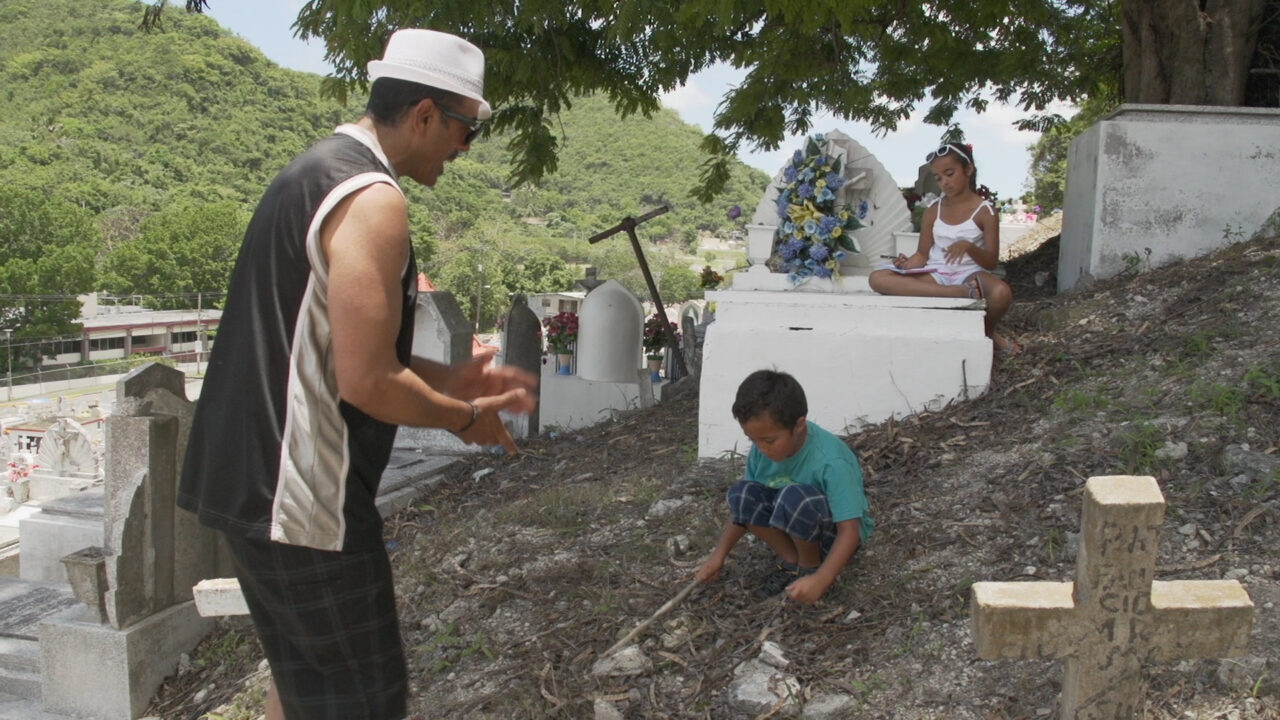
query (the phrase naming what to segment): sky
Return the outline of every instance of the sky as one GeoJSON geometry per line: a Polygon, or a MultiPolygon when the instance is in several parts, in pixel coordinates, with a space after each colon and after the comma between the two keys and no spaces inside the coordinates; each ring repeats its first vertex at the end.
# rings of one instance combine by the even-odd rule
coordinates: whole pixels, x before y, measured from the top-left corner
{"type": "MultiPolygon", "coordinates": [[[[207,14],[234,33],[260,49],[269,58],[282,66],[297,70],[325,74],[331,71],[319,41],[304,42],[296,38],[291,27],[304,0],[211,0],[207,14]]],[[[963,111],[956,117],[976,155],[980,181],[996,191],[1001,198],[1017,198],[1028,188],[1030,147],[1038,138],[1038,133],[1017,130],[1012,124],[1026,115],[1019,108],[992,102],[985,113],[963,111]]],[[[902,186],[913,185],[925,155],[936,148],[944,128],[925,124],[922,119],[927,107],[923,107],[890,134],[876,136],[868,124],[835,119],[829,114],[816,114],[812,132],[842,131],[867,148],[902,186]]],[[[718,66],[692,76],[684,86],[662,97],[665,106],[676,111],[684,121],[709,131],[715,109],[724,93],[743,77],[743,73],[728,66],[718,66]]],[[[776,152],[748,151],[740,155],[742,161],[773,175],[792,152],[801,146],[801,137],[789,137],[776,152]]],[[[1056,111],[1069,115],[1069,109],[1061,108],[1056,111]]]]}

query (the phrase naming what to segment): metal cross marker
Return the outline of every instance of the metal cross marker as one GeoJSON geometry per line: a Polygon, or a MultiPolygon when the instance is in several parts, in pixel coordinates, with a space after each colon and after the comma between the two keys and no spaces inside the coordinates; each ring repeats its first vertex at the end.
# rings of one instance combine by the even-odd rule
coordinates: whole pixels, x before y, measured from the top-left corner
{"type": "MultiPolygon", "coordinates": [[[[626,232],[629,238],[658,315],[666,320],[666,313],[635,231],[637,225],[669,211],[668,207],[663,205],[636,218],[627,216],[617,225],[588,238],[588,243],[593,244],[612,236],[622,231],[626,232]]],[[[669,345],[681,377],[689,375],[672,322],[664,322],[669,345]]]]}

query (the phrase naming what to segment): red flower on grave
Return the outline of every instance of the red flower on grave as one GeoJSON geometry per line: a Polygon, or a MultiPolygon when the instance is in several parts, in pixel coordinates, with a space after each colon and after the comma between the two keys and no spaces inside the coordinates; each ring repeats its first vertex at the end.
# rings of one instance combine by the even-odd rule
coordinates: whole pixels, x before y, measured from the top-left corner
{"type": "Polygon", "coordinates": [[[548,346],[558,354],[571,353],[578,337],[578,317],[576,313],[565,311],[549,318],[544,319],[543,324],[546,329],[546,335],[548,346]]]}
{"type": "Polygon", "coordinates": [[[661,315],[656,313],[646,320],[643,327],[642,342],[645,354],[650,357],[659,357],[666,346],[670,345],[666,327],[670,325],[678,343],[681,335],[669,321],[661,315]]]}

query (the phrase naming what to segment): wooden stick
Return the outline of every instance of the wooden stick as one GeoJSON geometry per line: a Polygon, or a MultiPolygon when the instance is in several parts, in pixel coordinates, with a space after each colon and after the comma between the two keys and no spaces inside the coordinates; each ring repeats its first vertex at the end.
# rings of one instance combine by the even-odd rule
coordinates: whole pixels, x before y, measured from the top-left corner
{"type": "Polygon", "coordinates": [[[680,604],[701,582],[695,578],[688,583],[680,592],[660,608],[649,618],[638,625],[619,641],[603,653],[601,657],[607,657],[626,646],[658,619],[680,604]]]}

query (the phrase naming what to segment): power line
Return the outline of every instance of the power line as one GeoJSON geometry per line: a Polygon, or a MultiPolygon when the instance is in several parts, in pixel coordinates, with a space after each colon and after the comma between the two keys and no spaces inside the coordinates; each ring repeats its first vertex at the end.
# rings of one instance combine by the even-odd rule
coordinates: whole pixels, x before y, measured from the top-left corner
{"type": "MultiPolygon", "coordinates": [[[[194,299],[201,297],[213,299],[226,296],[226,291],[197,291],[185,293],[147,294],[111,295],[105,295],[101,294],[97,297],[99,302],[107,301],[112,302],[127,301],[137,299],[194,299]]],[[[21,300],[62,301],[79,300],[84,294],[78,295],[56,294],[10,294],[0,293],[0,300],[21,300]]]]}

